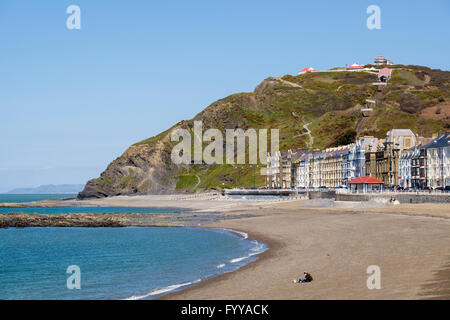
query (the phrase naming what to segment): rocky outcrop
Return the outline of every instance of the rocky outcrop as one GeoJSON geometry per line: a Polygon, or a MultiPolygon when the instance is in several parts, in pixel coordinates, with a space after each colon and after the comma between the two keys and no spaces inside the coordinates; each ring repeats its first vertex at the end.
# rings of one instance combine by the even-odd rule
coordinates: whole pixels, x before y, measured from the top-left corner
{"type": "Polygon", "coordinates": [[[121,227],[125,226],[128,219],[120,215],[108,214],[62,214],[58,215],[50,214],[37,214],[15,213],[9,214],[0,214],[0,228],[9,228],[16,227],[14,228],[33,227],[121,227]]]}
{"type": "Polygon", "coordinates": [[[0,214],[0,228],[50,227],[115,227],[138,226],[146,227],[147,226],[187,226],[210,225],[222,219],[235,219],[252,217],[254,215],[248,214],[236,214],[224,216],[220,213],[210,212],[196,212],[192,211],[176,212],[171,212],[168,208],[168,213],[154,214],[122,213],[82,213],[60,214],[36,214],[18,213],[0,214]]]}
{"type": "Polygon", "coordinates": [[[82,199],[89,198],[99,198],[118,195],[139,194],[153,194],[174,192],[176,180],[170,176],[179,171],[180,167],[173,164],[170,157],[170,134],[166,133],[160,140],[153,144],[142,143],[134,145],[128,148],[122,156],[113,161],[101,175],[99,178],[93,179],[88,182],[82,192],[79,193],[78,198],[82,199]]]}

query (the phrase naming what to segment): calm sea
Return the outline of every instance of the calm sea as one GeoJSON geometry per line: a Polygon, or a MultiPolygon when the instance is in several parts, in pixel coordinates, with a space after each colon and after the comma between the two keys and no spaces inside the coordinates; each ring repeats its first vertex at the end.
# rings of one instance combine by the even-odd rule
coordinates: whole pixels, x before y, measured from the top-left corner
{"type": "Polygon", "coordinates": [[[0,229],[0,299],[151,299],[169,292],[182,289],[219,274],[232,271],[256,259],[257,254],[267,249],[265,245],[249,238],[246,235],[228,230],[199,228],[175,227],[158,228],[154,227],[101,228],[52,228],[0,229]],[[67,280],[72,274],[67,272],[67,268],[74,265],[80,268],[80,289],[68,289],[67,280]]]}
{"type": "Polygon", "coordinates": [[[73,198],[77,196],[77,194],[0,194],[0,203],[5,202],[13,202],[20,203],[36,201],[45,200],[53,200],[65,198],[73,198]]]}

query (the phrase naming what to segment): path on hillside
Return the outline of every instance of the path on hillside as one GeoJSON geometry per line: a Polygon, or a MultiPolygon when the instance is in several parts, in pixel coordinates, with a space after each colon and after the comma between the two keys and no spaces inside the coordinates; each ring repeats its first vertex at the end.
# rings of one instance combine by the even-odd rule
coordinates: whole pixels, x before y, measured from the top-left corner
{"type": "Polygon", "coordinates": [[[362,116],[358,121],[356,125],[354,130],[356,131],[358,138],[362,127],[364,124],[367,118],[368,118],[370,117],[366,117],[362,116]]]}
{"type": "Polygon", "coordinates": [[[198,187],[201,182],[201,179],[200,178],[196,173],[195,177],[196,176],[198,180],[197,184],[193,187],[194,190],[198,187]]]}
{"type": "Polygon", "coordinates": [[[309,130],[308,125],[312,123],[310,122],[308,123],[304,125],[303,124],[303,128],[308,132],[305,134],[309,135],[310,140],[308,144],[307,142],[307,147],[310,148],[312,148],[314,140],[313,136],[311,135],[311,131],[309,130]]]}
{"type": "Polygon", "coordinates": [[[300,85],[296,83],[285,80],[279,77],[275,77],[277,78],[273,78],[276,80],[286,84],[291,85],[291,86],[300,88],[304,90],[308,90],[304,88],[300,85]]]}
{"type": "Polygon", "coordinates": [[[300,134],[293,137],[299,137],[304,135],[308,135],[309,137],[309,142],[307,142],[307,146],[308,148],[312,148],[312,147],[314,140],[313,136],[311,135],[311,131],[309,130],[308,125],[312,123],[310,122],[308,123],[303,125],[303,128],[308,132],[300,134]]]}

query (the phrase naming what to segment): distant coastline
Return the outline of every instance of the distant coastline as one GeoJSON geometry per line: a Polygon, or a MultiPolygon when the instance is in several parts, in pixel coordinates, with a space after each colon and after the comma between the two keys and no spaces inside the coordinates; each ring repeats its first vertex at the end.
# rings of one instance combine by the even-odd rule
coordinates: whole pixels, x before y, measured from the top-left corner
{"type": "Polygon", "coordinates": [[[82,184],[69,184],[55,185],[49,184],[51,185],[42,185],[37,187],[31,188],[17,188],[4,193],[5,194],[77,194],[83,189],[84,185],[82,184]]]}

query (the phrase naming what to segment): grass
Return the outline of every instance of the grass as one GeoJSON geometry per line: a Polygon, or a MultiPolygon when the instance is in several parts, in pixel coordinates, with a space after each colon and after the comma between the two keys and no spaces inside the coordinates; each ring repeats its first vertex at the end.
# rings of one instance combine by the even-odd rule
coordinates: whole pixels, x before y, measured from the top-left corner
{"type": "Polygon", "coordinates": [[[391,79],[389,81],[390,84],[397,85],[423,85],[424,81],[420,80],[415,74],[413,71],[402,69],[395,69],[397,70],[393,71],[391,79]]]}
{"type": "Polygon", "coordinates": [[[334,141],[338,140],[339,138],[348,133],[349,129],[354,129],[355,126],[360,117],[359,115],[345,113],[329,112],[314,120],[309,127],[312,133],[314,140],[313,148],[323,149],[330,146],[334,146],[334,141]]]}
{"type": "Polygon", "coordinates": [[[175,176],[179,179],[178,180],[176,185],[176,189],[180,189],[191,190],[194,188],[198,181],[197,176],[193,174],[180,174],[175,176]]]}
{"type": "Polygon", "coordinates": [[[214,189],[240,187],[253,187],[253,183],[255,182],[256,187],[264,186],[266,182],[266,177],[260,174],[262,166],[260,165],[256,166],[254,172],[252,165],[238,165],[223,164],[219,165],[209,165],[211,166],[195,165],[191,166],[190,169],[184,169],[173,177],[179,178],[176,187],[176,188],[191,191],[198,181],[197,176],[199,177],[201,182],[198,187],[198,189],[214,189]]]}

